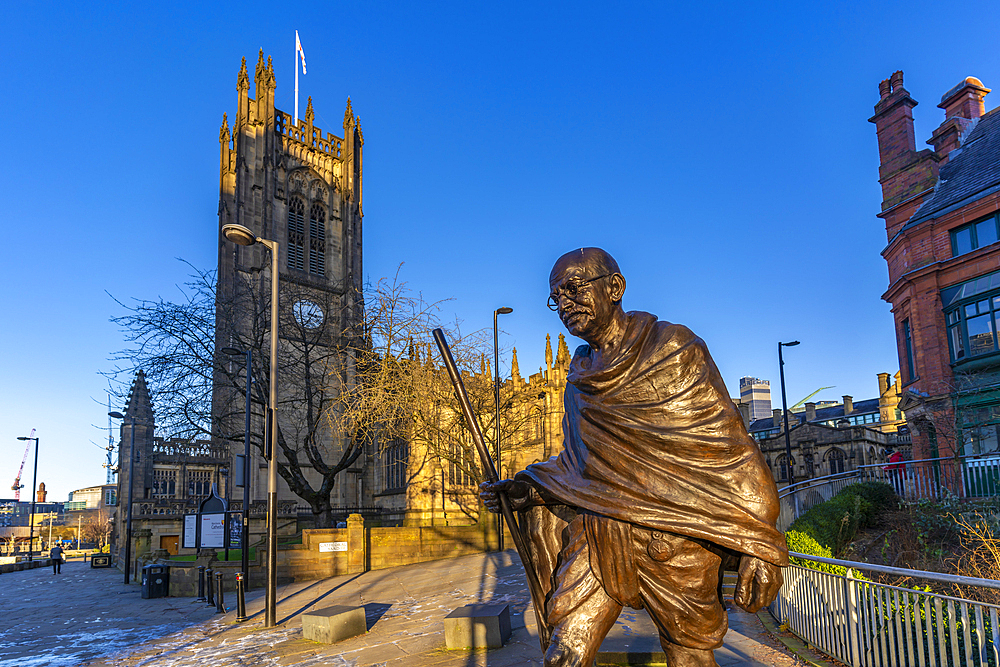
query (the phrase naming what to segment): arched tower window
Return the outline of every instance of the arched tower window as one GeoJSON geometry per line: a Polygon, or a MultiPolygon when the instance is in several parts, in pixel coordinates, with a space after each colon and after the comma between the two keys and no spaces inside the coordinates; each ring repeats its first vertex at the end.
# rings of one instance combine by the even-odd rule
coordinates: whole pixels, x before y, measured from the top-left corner
{"type": "Polygon", "coordinates": [[[288,267],[291,269],[304,270],[304,251],[305,239],[304,216],[304,205],[301,199],[295,197],[290,200],[288,208],[288,267]]]}
{"type": "Polygon", "coordinates": [[[325,255],[326,251],[325,232],[325,211],[322,205],[315,202],[310,209],[309,252],[309,273],[316,275],[325,275],[325,255]]]}

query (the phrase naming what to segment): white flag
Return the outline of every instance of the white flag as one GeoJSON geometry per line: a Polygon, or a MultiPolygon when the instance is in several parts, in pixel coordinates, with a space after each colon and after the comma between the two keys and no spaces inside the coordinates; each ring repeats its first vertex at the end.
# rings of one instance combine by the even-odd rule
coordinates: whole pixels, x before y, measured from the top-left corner
{"type": "Polygon", "coordinates": [[[302,73],[306,75],[306,62],[304,52],[300,42],[299,35],[296,29],[296,49],[299,56],[301,57],[302,73]]]}

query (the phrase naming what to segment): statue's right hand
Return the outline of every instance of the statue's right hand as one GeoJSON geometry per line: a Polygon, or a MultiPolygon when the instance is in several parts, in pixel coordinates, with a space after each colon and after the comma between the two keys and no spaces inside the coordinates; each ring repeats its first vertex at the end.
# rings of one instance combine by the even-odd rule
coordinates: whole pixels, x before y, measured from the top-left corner
{"type": "Polygon", "coordinates": [[[533,498],[537,496],[531,485],[525,482],[507,479],[493,483],[484,482],[479,485],[480,497],[488,510],[494,513],[500,513],[501,507],[498,493],[506,493],[511,504],[513,510],[518,511],[537,503],[533,502],[533,498]]]}

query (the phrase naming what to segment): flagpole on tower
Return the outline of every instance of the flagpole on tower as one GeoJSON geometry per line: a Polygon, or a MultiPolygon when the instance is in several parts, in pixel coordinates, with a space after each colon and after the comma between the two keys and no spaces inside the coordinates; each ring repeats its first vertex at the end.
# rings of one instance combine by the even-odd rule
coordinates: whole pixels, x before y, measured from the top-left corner
{"type": "Polygon", "coordinates": [[[299,51],[301,47],[297,30],[296,31],[296,44],[294,58],[295,79],[294,84],[294,92],[295,96],[294,107],[294,126],[297,127],[298,123],[298,65],[299,51]]]}
{"type": "Polygon", "coordinates": [[[295,91],[294,114],[294,124],[297,128],[298,122],[298,77],[299,59],[301,58],[302,73],[306,75],[306,64],[304,52],[299,37],[297,30],[295,32],[295,81],[294,85],[295,91]]]}

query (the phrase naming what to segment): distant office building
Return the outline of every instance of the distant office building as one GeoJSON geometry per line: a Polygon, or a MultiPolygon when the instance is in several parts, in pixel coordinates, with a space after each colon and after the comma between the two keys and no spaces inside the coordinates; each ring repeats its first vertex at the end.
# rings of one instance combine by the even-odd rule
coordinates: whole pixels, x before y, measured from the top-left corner
{"type": "Polygon", "coordinates": [[[750,422],[760,419],[772,417],[769,381],[747,376],[740,379],[740,397],[742,403],[749,403],[750,409],[750,422]]]}

